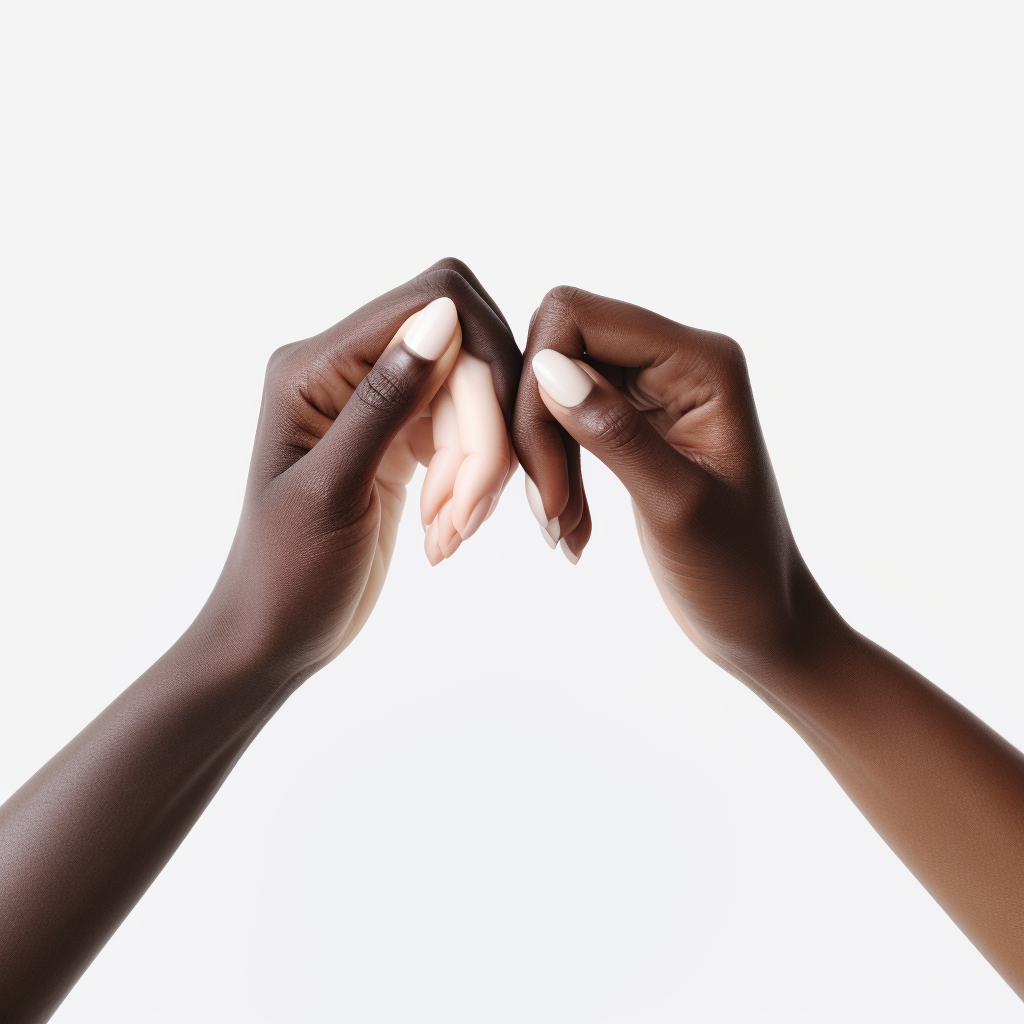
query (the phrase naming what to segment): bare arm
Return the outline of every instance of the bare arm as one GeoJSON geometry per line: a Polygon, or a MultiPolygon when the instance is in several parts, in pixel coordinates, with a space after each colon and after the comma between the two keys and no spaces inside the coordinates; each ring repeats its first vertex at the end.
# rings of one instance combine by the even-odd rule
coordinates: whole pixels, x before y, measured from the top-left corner
{"type": "MultiPolygon", "coordinates": [[[[431,420],[422,415],[464,351],[489,369],[495,397],[507,424],[510,419],[522,359],[500,312],[465,266],[448,259],[315,338],[280,349],[270,360],[242,517],[221,577],[198,619],[175,645],[0,808],[0,1019],[6,1024],[46,1021],[167,862],[260,729],[301,682],[339,654],[361,628],[378,598],[391,557],[408,480],[430,444],[431,420]]],[[[446,480],[435,473],[432,499],[444,515],[444,534],[427,553],[438,561],[481,524],[477,506],[492,507],[511,461],[499,421],[466,474],[449,459],[446,480]]]]}
{"type": "Polygon", "coordinates": [[[660,593],[677,623],[703,653],[751,687],[804,738],[878,832],[1019,995],[1024,996],[1024,756],[935,685],[848,627],[822,594],[795,545],[763,440],[741,349],[731,338],[682,326],[638,307],[568,287],[549,292],[532,321],[514,424],[516,450],[530,481],[526,491],[543,530],[574,562],[590,538],[591,518],[580,474],[579,444],[613,469],[632,495],[641,545],[660,593]]]}

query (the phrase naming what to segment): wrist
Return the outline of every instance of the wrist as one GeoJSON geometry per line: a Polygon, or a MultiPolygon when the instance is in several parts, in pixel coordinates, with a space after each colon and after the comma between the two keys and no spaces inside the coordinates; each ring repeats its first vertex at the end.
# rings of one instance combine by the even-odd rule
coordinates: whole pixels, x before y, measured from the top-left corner
{"type": "Polygon", "coordinates": [[[238,701],[242,707],[254,707],[269,703],[276,707],[305,678],[280,647],[273,643],[271,631],[262,627],[260,618],[246,602],[218,584],[195,619],[160,662],[173,666],[174,673],[230,701],[238,701]]]}
{"type": "Polygon", "coordinates": [[[757,690],[773,693],[799,679],[821,678],[833,666],[847,657],[847,653],[860,637],[842,617],[828,599],[798,554],[798,562],[790,581],[785,608],[779,617],[781,623],[771,642],[759,646],[734,664],[734,674],[757,690]]]}

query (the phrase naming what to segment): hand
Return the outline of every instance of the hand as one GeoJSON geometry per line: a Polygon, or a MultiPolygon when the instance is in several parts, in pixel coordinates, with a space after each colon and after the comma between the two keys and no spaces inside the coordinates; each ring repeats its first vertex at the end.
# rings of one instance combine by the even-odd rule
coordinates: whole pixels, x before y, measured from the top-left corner
{"type": "MultiPolygon", "coordinates": [[[[420,511],[425,534],[424,549],[432,566],[453,555],[464,540],[468,539],[493,512],[504,489],[518,467],[511,445],[506,417],[496,397],[489,364],[463,349],[429,407],[429,413],[410,422],[390,449],[378,477],[407,482],[417,460],[427,467],[421,492],[420,511]]],[[[506,358],[518,366],[522,358],[512,342],[506,358]]]]}
{"type": "Polygon", "coordinates": [[[590,537],[591,523],[580,474],[580,443],[609,466],[631,493],[642,548],[663,598],[678,623],[703,652],[751,687],[802,736],[883,838],[1019,995],[1024,996],[1024,873],[1020,868],[1024,839],[1024,756],[966,709],[903,663],[852,630],[821,593],[796,548],[765,448],[741,350],[730,338],[682,326],[634,306],[564,286],[548,293],[532,320],[514,421],[514,443],[527,475],[527,496],[551,546],[557,540],[574,563],[590,537]]]}
{"type": "Polygon", "coordinates": [[[444,260],[404,285],[371,302],[319,336],[280,349],[270,358],[242,516],[225,568],[202,615],[221,624],[226,616],[247,658],[301,680],[335,657],[361,629],[379,596],[393,551],[407,485],[418,460],[429,464],[423,500],[428,556],[435,563],[452,552],[488,516],[513,468],[507,436],[522,360],[503,315],[469,270],[456,260],[444,260]],[[420,355],[409,349],[415,335],[420,355]]]}
{"type": "Polygon", "coordinates": [[[805,600],[816,593],[792,537],[758,421],[740,345],[725,336],[687,327],[638,307],[567,286],[549,291],[531,322],[513,428],[515,448],[527,474],[527,496],[551,547],[558,542],[571,562],[577,562],[591,534],[591,519],[580,471],[580,443],[609,466],[631,493],[641,545],[661,595],[677,623],[704,653],[731,671],[740,673],[760,659],[800,642],[799,621],[805,600]]]}

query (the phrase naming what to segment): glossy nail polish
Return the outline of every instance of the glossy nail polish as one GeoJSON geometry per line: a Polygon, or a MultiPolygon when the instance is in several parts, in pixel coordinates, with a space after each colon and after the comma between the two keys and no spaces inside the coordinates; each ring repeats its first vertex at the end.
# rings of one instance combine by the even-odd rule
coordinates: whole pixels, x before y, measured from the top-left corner
{"type": "Polygon", "coordinates": [[[533,358],[532,365],[535,374],[541,386],[554,401],[567,408],[575,407],[585,399],[592,389],[594,381],[577,363],[558,352],[550,349],[541,351],[533,358]]]}
{"type": "Polygon", "coordinates": [[[456,307],[450,298],[443,297],[433,301],[421,310],[407,329],[403,341],[407,348],[424,359],[432,361],[437,360],[444,353],[452,339],[458,321],[456,307]]]}
{"type": "Polygon", "coordinates": [[[562,539],[559,543],[559,547],[564,555],[571,564],[576,565],[579,560],[579,556],[573,553],[567,544],[565,539],[562,539]]]}
{"type": "Polygon", "coordinates": [[[537,487],[529,476],[525,474],[525,485],[527,500],[530,508],[541,527],[549,544],[553,548],[559,539],[560,531],[560,525],[557,517],[549,520],[546,517],[543,504],[543,500],[537,487]]]}

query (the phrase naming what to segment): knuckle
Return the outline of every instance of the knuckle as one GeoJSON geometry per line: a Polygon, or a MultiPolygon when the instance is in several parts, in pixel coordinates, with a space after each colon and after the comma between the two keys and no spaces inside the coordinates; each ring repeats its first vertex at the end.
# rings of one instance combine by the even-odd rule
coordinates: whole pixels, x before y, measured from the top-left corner
{"type": "Polygon", "coordinates": [[[745,354],[741,345],[731,337],[723,335],[717,335],[716,340],[725,376],[731,384],[744,380],[747,374],[747,366],[745,354]]]}
{"type": "Polygon", "coordinates": [[[357,398],[365,406],[378,412],[384,412],[407,408],[412,402],[414,397],[407,382],[395,368],[385,365],[377,367],[365,377],[356,390],[353,397],[357,398]]]}
{"type": "Polygon", "coordinates": [[[617,405],[597,413],[591,425],[592,435],[596,444],[606,450],[622,453],[639,447],[643,437],[643,420],[634,408],[617,405]]]}
{"type": "Polygon", "coordinates": [[[268,359],[265,376],[268,381],[276,377],[280,374],[282,368],[291,354],[296,349],[298,343],[292,343],[280,347],[275,350],[268,359]]]}
{"type": "Polygon", "coordinates": [[[741,345],[736,341],[730,337],[722,335],[722,342],[725,356],[728,363],[734,367],[745,369],[746,365],[746,360],[744,351],[741,345]]]}
{"type": "Polygon", "coordinates": [[[438,271],[451,271],[465,278],[472,276],[472,272],[466,263],[456,257],[449,256],[441,259],[434,264],[428,269],[427,273],[438,271]]]}
{"type": "Polygon", "coordinates": [[[541,313],[560,315],[571,318],[574,307],[586,293],[582,289],[569,285],[558,285],[548,291],[542,300],[540,308],[541,313]]]}
{"type": "Polygon", "coordinates": [[[533,312],[530,319],[528,327],[528,335],[532,334],[535,325],[541,312],[541,308],[539,305],[533,312]]]}
{"type": "Polygon", "coordinates": [[[467,280],[459,270],[451,267],[434,266],[423,273],[420,279],[426,291],[435,297],[450,296],[464,291],[468,284],[467,280]]]}
{"type": "Polygon", "coordinates": [[[559,285],[549,290],[544,296],[531,318],[528,335],[534,346],[539,348],[548,347],[542,339],[552,332],[575,331],[575,311],[584,297],[588,294],[581,289],[568,285],[559,285]]]}

